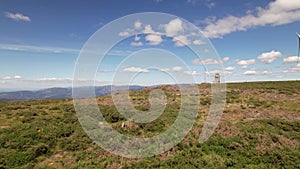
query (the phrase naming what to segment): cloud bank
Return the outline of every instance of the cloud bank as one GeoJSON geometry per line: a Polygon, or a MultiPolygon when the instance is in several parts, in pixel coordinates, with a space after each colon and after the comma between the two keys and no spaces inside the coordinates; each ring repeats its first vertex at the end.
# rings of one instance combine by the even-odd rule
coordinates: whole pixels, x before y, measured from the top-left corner
{"type": "Polygon", "coordinates": [[[245,31],[248,29],[257,27],[262,26],[268,26],[266,25],[274,26],[288,24],[296,21],[300,21],[300,2],[297,0],[275,0],[277,1],[270,2],[266,8],[257,7],[255,11],[249,13],[241,17],[233,16],[232,15],[222,18],[218,20],[214,19],[207,19],[208,25],[203,29],[203,33],[205,37],[212,38],[220,38],[224,36],[233,32],[240,31],[245,31]]]}

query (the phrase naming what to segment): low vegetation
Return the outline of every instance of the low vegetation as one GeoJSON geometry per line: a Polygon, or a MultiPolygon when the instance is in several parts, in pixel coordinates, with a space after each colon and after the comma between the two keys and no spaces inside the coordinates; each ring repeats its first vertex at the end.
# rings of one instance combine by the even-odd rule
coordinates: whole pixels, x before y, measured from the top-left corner
{"type": "MultiPolygon", "coordinates": [[[[165,153],[148,158],[134,159],[123,158],[109,153],[97,145],[88,137],[79,124],[71,99],[60,99],[14,102],[0,102],[0,168],[56,168],[181,168],[291,168],[300,168],[300,81],[290,81],[286,82],[266,82],[236,83],[227,85],[227,99],[223,116],[215,133],[205,143],[199,143],[198,139],[210,105],[210,85],[199,85],[201,106],[196,123],[183,141],[165,153]]],[[[166,130],[172,125],[178,114],[180,107],[180,101],[179,88],[175,86],[162,86],[157,88],[164,90],[167,95],[167,105],[163,114],[157,119],[150,123],[145,124],[128,121],[117,111],[113,104],[110,95],[97,98],[101,110],[105,118],[115,129],[124,134],[139,137],[147,137],[156,135],[166,130]]],[[[147,110],[151,107],[148,98],[150,90],[146,88],[139,92],[130,92],[131,103],[139,110],[147,110]]]]}

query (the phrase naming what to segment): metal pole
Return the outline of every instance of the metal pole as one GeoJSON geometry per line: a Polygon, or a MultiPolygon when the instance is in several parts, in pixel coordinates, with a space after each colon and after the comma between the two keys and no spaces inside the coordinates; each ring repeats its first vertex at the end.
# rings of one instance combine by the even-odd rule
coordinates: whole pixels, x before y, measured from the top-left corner
{"type": "Polygon", "coordinates": [[[300,36],[297,32],[296,35],[298,36],[299,42],[298,48],[298,52],[297,65],[299,64],[299,59],[300,45],[300,36]]]}

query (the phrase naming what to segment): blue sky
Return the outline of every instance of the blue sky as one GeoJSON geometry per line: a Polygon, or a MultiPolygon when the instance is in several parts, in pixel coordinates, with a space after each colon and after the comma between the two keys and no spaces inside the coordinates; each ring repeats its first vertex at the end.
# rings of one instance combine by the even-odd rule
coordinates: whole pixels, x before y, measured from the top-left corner
{"type": "MultiPolygon", "coordinates": [[[[296,0],[234,0],[230,1],[222,0],[146,0],[140,1],[136,0],[84,1],[39,1],[27,0],[21,1],[5,0],[1,3],[0,10],[0,90],[35,89],[59,86],[63,87],[72,85],[73,74],[77,58],[81,49],[88,39],[101,27],[121,17],[131,14],[143,12],[160,12],[175,15],[181,18],[179,23],[184,19],[198,27],[201,31],[203,36],[210,40],[205,40],[207,45],[212,44],[218,54],[220,59],[218,63],[224,66],[224,78],[225,82],[275,80],[299,80],[300,66],[297,62],[298,39],[295,33],[300,31],[300,3],[296,0]]],[[[215,71],[204,72],[203,66],[214,66],[215,60],[201,59],[197,60],[186,46],[178,45],[172,39],[165,36],[154,37],[156,41],[144,35],[129,37],[115,46],[100,65],[96,78],[96,85],[110,84],[116,71],[123,75],[137,73],[137,78],[133,80],[135,84],[148,85],[164,83],[175,83],[165,73],[175,72],[184,76],[192,76],[198,83],[203,82],[206,76],[207,82],[212,82],[215,71]],[[169,65],[164,65],[165,59],[162,64],[157,64],[161,55],[169,55],[165,53],[158,53],[149,61],[156,69],[132,65],[117,67],[130,53],[149,48],[154,48],[168,50],[180,56],[190,70],[185,69],[174,62],[169,65]]],[[[178,29],[179,24],[171,25],[171,19],[162,30],[151,25],[155,32],[167,33],[167,25],[172,29],[178,29]]],[[[183,35],[174,35],[187,44],[196,44],[192,40],[183,35]]],[[[140,22],[141,29],[146,30],[147,23],[142,18],[136,21],[140,22]]],[[[142,52],[133,57],[146,57],[147,52],[142,52]]],[[[128,24],[128,29],[124,29],[120,34],[130,30],[130,25],[134,26],[135,22],[128,24]]],[[[117,82],[122,84],[121,79],[117,82]]]]}

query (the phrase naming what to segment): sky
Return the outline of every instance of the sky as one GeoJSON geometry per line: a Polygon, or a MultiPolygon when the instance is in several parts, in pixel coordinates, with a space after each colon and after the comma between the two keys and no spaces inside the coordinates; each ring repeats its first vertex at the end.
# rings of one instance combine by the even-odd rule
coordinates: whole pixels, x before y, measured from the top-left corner
{"type": "Polygon", "coordinates": [[[76,1],[65,1],[3,0],[0,6],[0,91],[38,89],[52,87],[71,87],[79,61],[85,56],[82,50],[93,36],[98,36],[99,49],[104,49],[113,38],[122,39],[113,46],[101,61],[96,61],[94,70],[93,79],[82,74],[79,81],[84,85],[93,80],[96,85],[116,84],[120,85],[127,84],[150,85],[174,83],[190,83],[193,79],[197,83],[212,82],[215,73],[221,73],[222,82],[270,81],[279,80],[300,80],[300,64],[297,64],[299,42],[296,32],[300,32],[300,5],[299,0],[178,0],[144,0],[76,1]],[[139,14],[132,20],[124,20],[122,24],[111,29],[115,34],[110,33],[102,34],[100,30],[113,22],[118,22],[130,15],[145,12],[156,12],[169,14],[173,17],[156,17],[153,13],[152,20],[139,14]],[[198,56],[191,50],[192,46],[203,52],[198,56]],[[197,31],[193,30],[193,26],[197,27],[197,31]]]}

